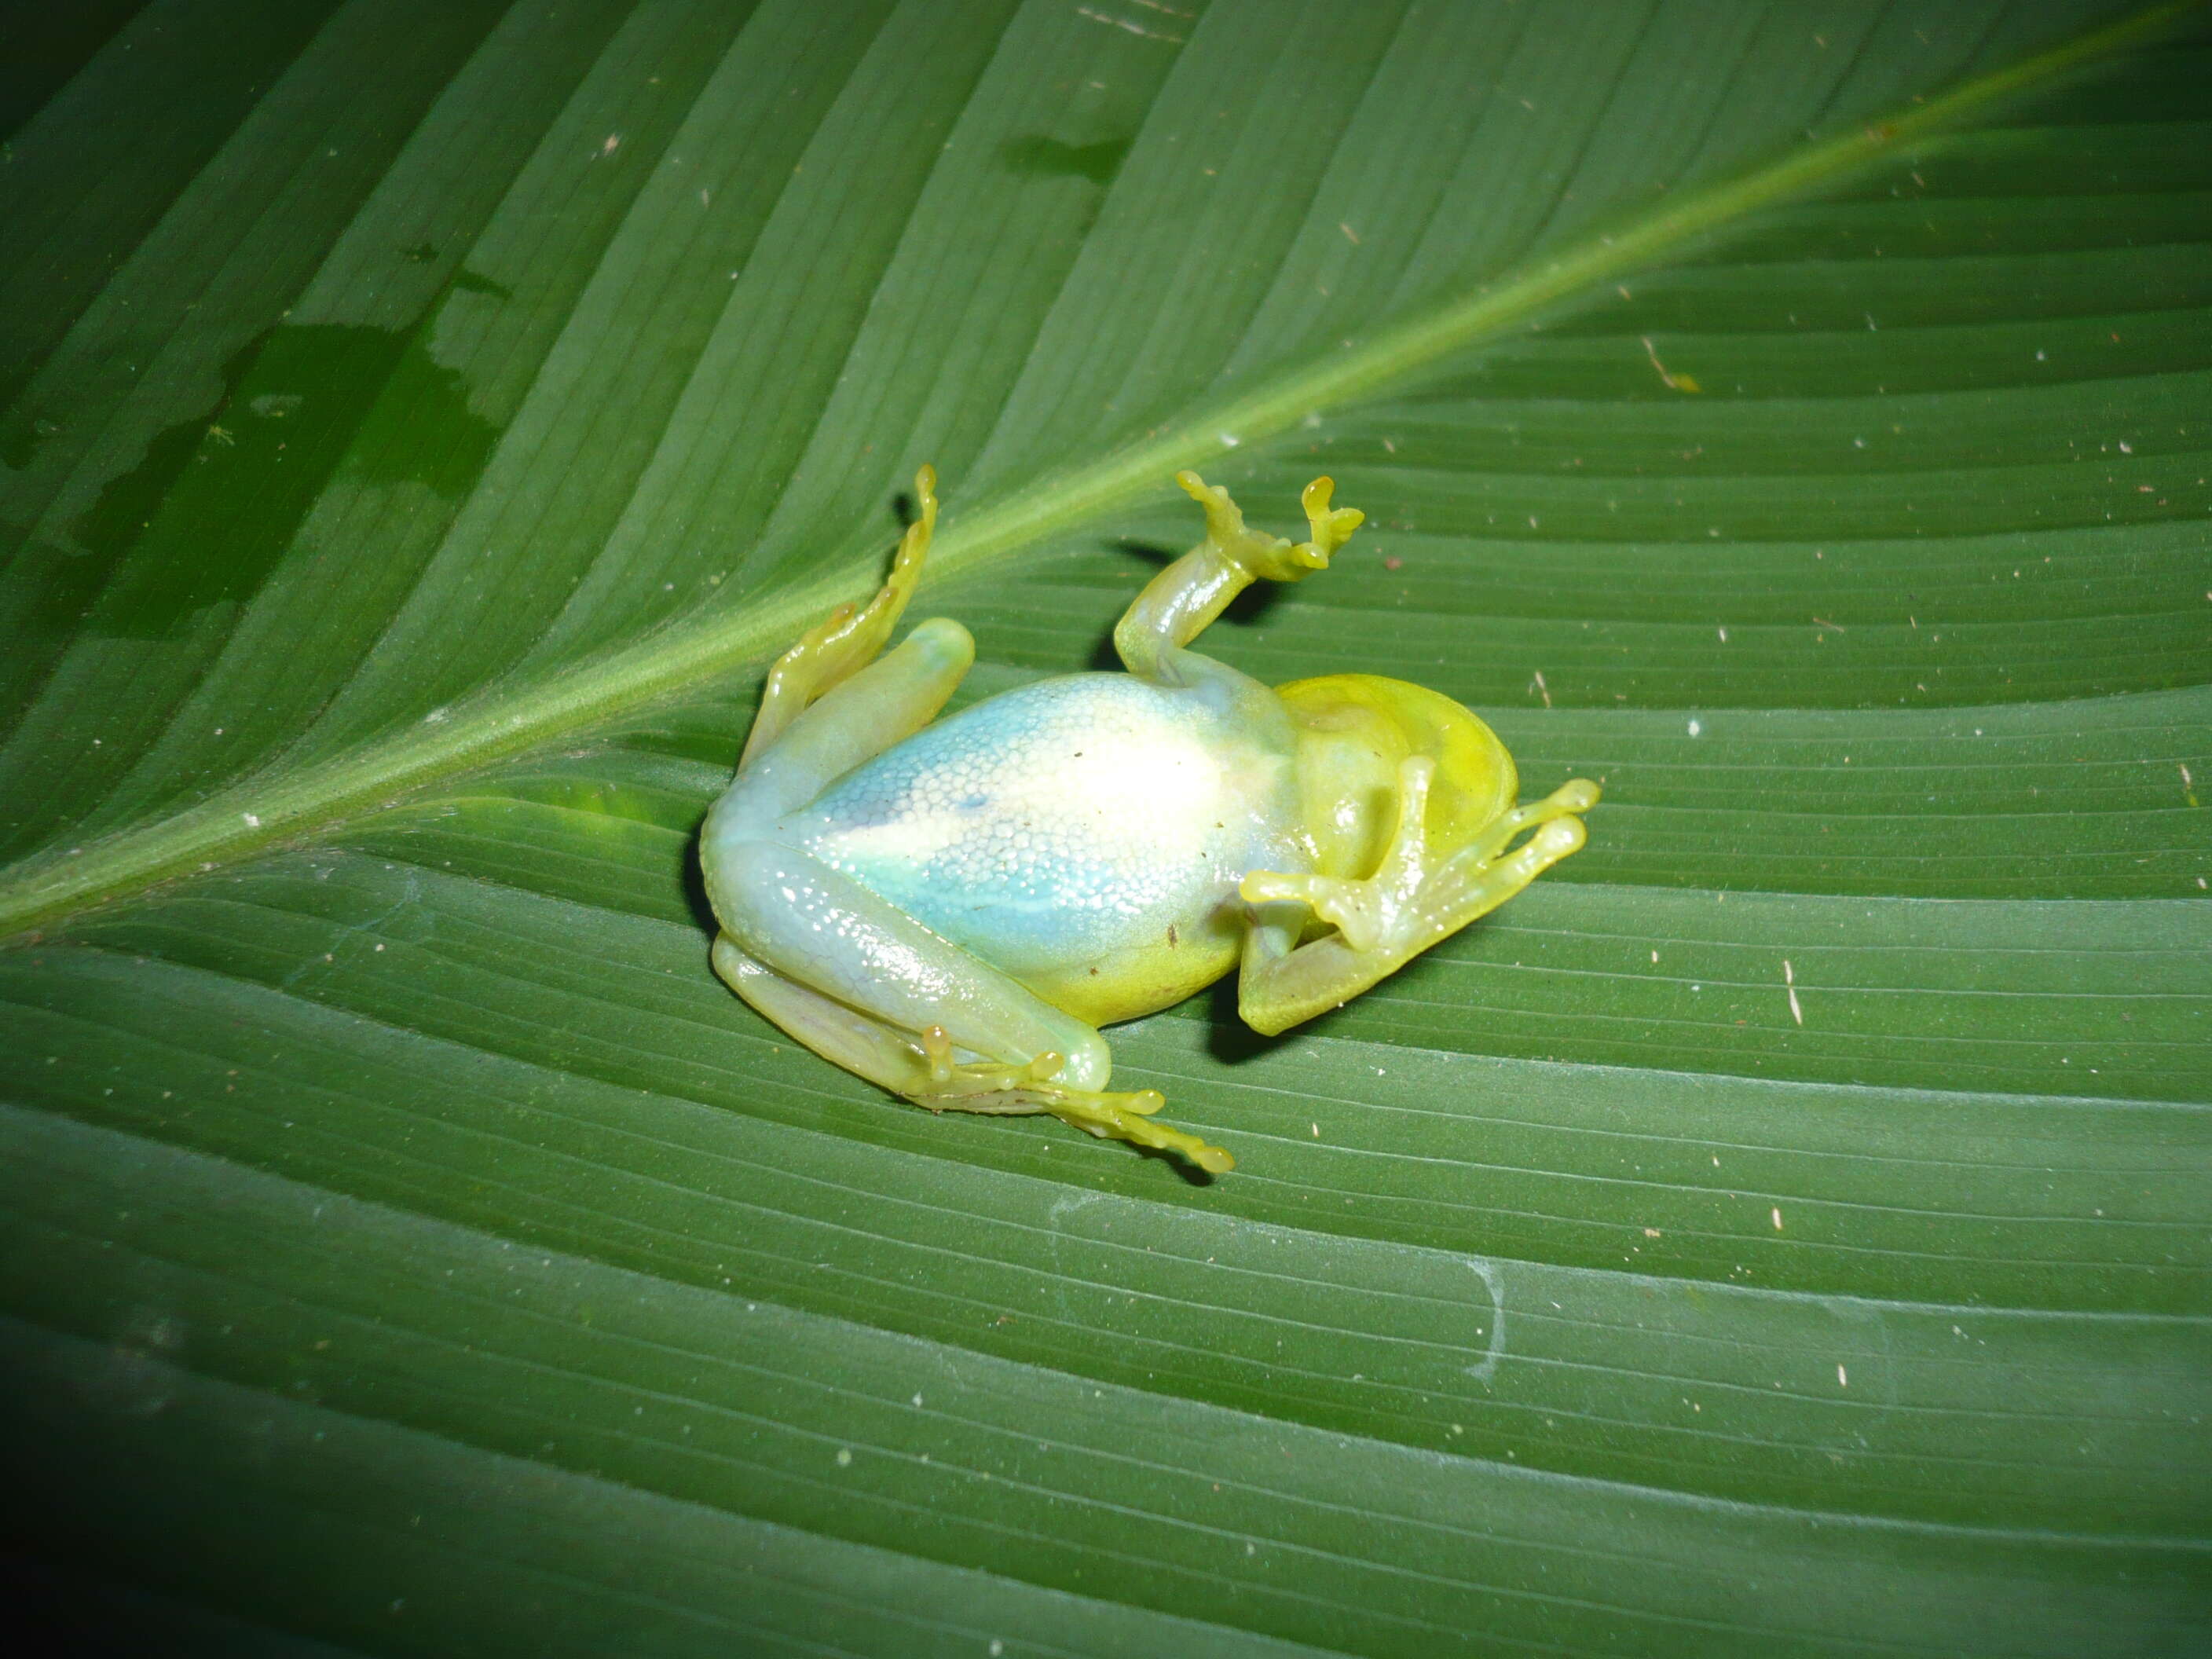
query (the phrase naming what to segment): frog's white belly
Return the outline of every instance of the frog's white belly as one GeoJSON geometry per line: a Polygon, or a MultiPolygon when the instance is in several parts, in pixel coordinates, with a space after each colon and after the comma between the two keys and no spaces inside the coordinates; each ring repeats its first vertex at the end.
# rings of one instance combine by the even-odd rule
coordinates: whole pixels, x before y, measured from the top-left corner
{"type": "Polygon", "coordinates": [[[1043,681],[983,702],[924,731],[845,775],[784,826],[803,846],[927,927],[1010,973],[1050,972],[1159,940],[1171,926],[1193,930],[1229,902],[1244,872],[1294,859],[1284,833],[1297,812],[1291,763],[1280,740],[1255,726],[1252,709],[1214,687],[1160,688],[1125,675],[1087,674],[1043,681]]]}

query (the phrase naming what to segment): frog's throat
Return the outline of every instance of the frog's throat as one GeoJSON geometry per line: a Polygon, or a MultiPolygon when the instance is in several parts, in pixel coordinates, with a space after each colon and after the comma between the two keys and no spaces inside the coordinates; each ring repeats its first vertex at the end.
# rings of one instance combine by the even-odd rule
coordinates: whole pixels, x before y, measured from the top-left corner
{"type": "Polygon", "coordinates": [[[1502,743],[1483,721],[1449,697],[1410,683],[1365,674],[1340,674],[1292,682],[1275,689],[1298,732],[1300,785],[1307,830],[1315,844],[1320,873],[1358,879],[1372,874],[1395,830],[1399,763],[1410,755],[1427,756],[1436,764],[1424,817],[1428,845],[1439,860],[1473,841],[1516,801],[1518,785],[1515,764],[1502,743]]]}

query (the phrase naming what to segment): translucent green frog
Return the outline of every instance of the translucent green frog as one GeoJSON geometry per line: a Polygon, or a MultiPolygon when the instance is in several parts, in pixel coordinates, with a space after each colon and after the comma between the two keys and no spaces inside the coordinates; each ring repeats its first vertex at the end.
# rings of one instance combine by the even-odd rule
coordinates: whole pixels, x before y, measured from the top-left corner
{"type": "Polygon", "coordinates": [[[1597,787],[1577,779],[1535,804],[1518,806],[1513,760],[1485,724],[1446,697],[1403,682],[1352,673],[1270,688],[1187,647],[1253,580],[1296,581],[1324,567],[1364,515],[1331,507],[1332,481],[1319,477],[1303,492],[1310,538],[1297,544],[1249,529],[1227,492],[1185,471],[1177,481],[1205,509],[1206,538],[1153,579],[1117,625],[1114,641],[1128,673],[1083,673],[1032,683],[931,724],[974,659],[972,636],[951,619],[923,621],[894,651],[882,651],[917,581],[938,514],[933,471],[917,477],[918,511],[885,586],[865,610],[842,606],[774,667],[733,782],[707,816],[701,848],[705,884],[720,927],[713,965],[753,1009],[822,1056],[932,1110],[1051,1115],[1093,1134],[1174,1152],[1210,1173],[1231,1168],[1230,1153],[1154,1120],[1159,1092],[1108,1092],[1110,1054],[1097,1027],[1166,1008],[1237,967],[1240,1013],[1270,1035],[1341,1004],[1512,896],[1581,845],[1597,787]]]}

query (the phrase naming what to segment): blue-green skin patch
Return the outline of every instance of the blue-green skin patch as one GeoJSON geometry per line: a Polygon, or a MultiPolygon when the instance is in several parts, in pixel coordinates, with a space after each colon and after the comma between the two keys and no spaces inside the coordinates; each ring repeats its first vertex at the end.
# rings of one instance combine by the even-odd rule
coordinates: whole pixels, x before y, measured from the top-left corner
{"type": "Polygon", "coordinates": [[[1295,775],[1295,733],[1278,697],[1262,687],[1212,678],[1188,687],[1158,687],[1125,675],[1091,673],[1047,680],[996,696],[924,730],[848,774],[780,828],[796,842],[945,939],[1013,976],[1056,1006],[1102,1023],[1164,1006],[1220,977],[1239,950],[1245,914],[1237,887],[1251,869],[1310,871],[1295,775]]]}
{"type": "Polygon", "coordinates": [[[1214,1174],[1233,1166],[1230,1152],[1156,1120],[1157,1091],[1108,1092],[1111,1057],[1097,1026],[1167,1007],[1237,967],[1240,1013],[1270,1034],[1337,1006],[1508,897],[1577,847],[1596,787],[1580,780],[1528,806],[1516,806],[1512,760],[1481,721],[1437,693],[1368,675],[1339,675],[1271,689],[1186,647],[1253,580],[1297,580],[1322,568],[1360,521],[1319,478],[1304,494],[1311,539],[1300,544],[1249,530],[1226,491],[1179,475],[1206,514],[1207,538],[1152,580],[1115,631],[1128,673],[1073,675],[1020,688],[931,725],[973,659],[973,641],[956,622],[933,617],[884,650],[917,579],[936,515],[932,472],[916,479],[921,513],[878,599],[862,612],[843,608],[788,652],[772,673],[735,780],[708,816],[701,867],[718,922],[714,968],[760,1014],[826,1058],[933,1110],[1051,1114],[1089,1133],[1174,1152],[1214,1174]]]}

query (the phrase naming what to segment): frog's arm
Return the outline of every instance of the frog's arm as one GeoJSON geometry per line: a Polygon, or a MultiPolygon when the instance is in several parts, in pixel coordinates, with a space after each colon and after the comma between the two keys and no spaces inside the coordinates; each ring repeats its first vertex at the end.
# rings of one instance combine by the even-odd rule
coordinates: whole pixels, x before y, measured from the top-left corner
{"type": "Polygon", "coordinates": [[[1186,685],[1213,666],[1184,650],[1191,640],[1215,620],[1231,600],[1256,579],[1292,582],[1324,568],[1364,518],[1357,509],[1330,509],[1333,480],[1316,477],[1303,491],[1302,502],[1309,520],[1310,540],[1297,544],[1249,529],[1226,488],[1206,485],[1195,471],[1178,472],[1177,483],[1204,507],[1208,532],[1203,541],[1157,574],[1119,622],[1114,635],[1117,651],[1131,673],[1158,684],[1186,685]]]}
{"type": "Polygon", "coordinates": [[[1583,844],[1586,832],[1578,815],[1596,804],[1598,787],[1586,780],[1573,781],[1543,799],[1504,811],[1472,842],[1441,861],[1430,857],[1422,826],[1434,761],[1417,755],[1401,763],[1399,825],[1394,841],[1374,877],[1360,880],[1257,871],[1244,878],[1240,892],[1255,908],[1255,924],[1249,929],[1239,981],[1239,1014],[1255,1030],[1271,1035],[1341,1005],[1430,947],[1506,901],[1583,844]],[[1297,946],[1297,927],[1288,923],[1302,906],[1338,930],[1297,946]],[[1510,854],[1506,849],[1516,836],[1533,827],[1538,832],[1510,854]]]}

